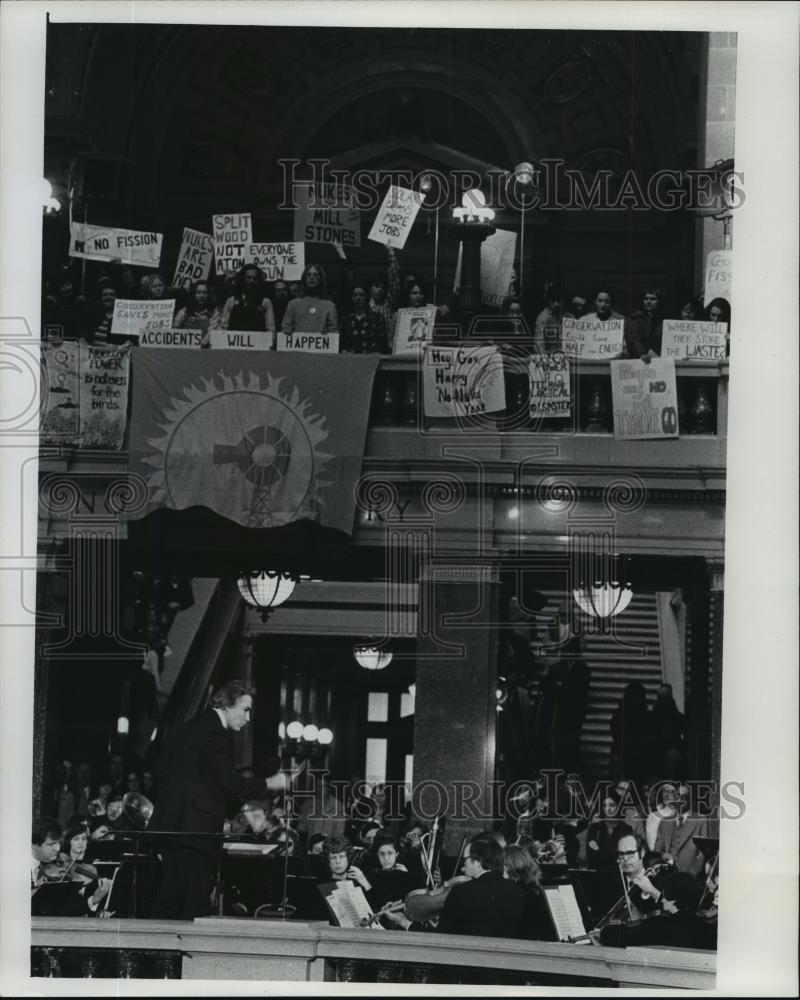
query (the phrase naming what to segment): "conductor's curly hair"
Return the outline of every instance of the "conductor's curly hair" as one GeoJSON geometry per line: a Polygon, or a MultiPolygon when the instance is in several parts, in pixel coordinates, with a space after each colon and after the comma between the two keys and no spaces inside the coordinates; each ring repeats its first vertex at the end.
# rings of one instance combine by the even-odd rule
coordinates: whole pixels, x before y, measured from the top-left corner
{"type": "Polygon", "coordinates": [[[256,694],[255,688],[240,680],[231,680],[222,685],[214,691],[210,698],[209,703],[210,707],[215,708],[228,708],[233,707],[240,698],[248,695],[252,697],[256,694]]]}

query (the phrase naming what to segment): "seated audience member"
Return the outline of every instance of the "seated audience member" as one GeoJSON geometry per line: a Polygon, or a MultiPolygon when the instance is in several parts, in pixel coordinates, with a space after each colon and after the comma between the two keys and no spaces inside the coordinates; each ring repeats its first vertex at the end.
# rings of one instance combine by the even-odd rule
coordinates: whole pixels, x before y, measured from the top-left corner
{"type": "Polygon", "coordinates": [[[211,289],[207,281],[203,280],[193,283],[189,290],[186,305],[176,312],[173,323],[175,328],[200,330],[203,335],[203,347],[211,346],[208,336],[209,328],[218,328],[221,324],[221,318],[219,312],[215,307],[211,289]]]}
{"type": "Polygon", "coordinates": [[[321,266],[311,263],[305,268],[301,281],[303,292],[302,297],[291,299],[287,306],[282,323],[282,332],[287,333],[336,333],[339,329],[338,316],[335,304],[328,296],[326,275],[321,266]]]}
{"type": "Polygon", "coordinates": [[[589,867],[606,870],[615,868],[617,861],[616,857],[617,843],[620,837],[633,832],[629,825],[619,817],[619,803],[615,795],[610,793],[603,799],[601,807],[601,816],[593,821],[588,828],[586,842],[586,860],[589,867]]]}
{"type": "Polygon", "coordinates": [[[564,317],[573,318],[581,318],[585,315],[587,307],[587,302],[586,298],[580,295],[573,295],[567,308],[564,313],[564,317]]]}
{"type": "Polygon", "coordinates": [[[381,832],[376,835],[373,845],[373,852],[377,861],[377,867],[371,869],[368,876],[371,886],[370,902],[375,911],[387,903],[403,899],[411,890],[421,887],[420,881],[414,878],[398,860],[397,844],[392,834],[385,832],[381,832]]]}
{"type": "Polygon", "coordinates": [[[661,352],[662,326],[663,321],[660,309],[661,293],[659,289],[651,287],[643,291],[642,308],[633,312],[625,323],[625,348],[626,356],[633,359],[659,357],[661,352]]]}
{"type": "Polygon", "coordinates": [[[504,878],[522,887],[526,893],[526,904],[523,919],[523,936],[530,940],[555,940],[555,935],[546,902],[541,892],[539,867],[525,848],[518,845],[508,845],[503,851],[503,872],[504,878]]]}
{"type": "Polygon", "coordinates": [[[604,322],[610,319],[623,319],[622,315],[613,308],[613,293],[607,288],[600,287],[595,293],[594,300],[594,311],[585,315],[586,320],[599,320],[604,322]]]}
{"type": "Polygon", "coordinates": [[[679,791],[677,815],[673,818],[665,819],[659,823],[654,842],[654,851],[664,859],[672,862],[679,871],[687,873],[698,878],[703,870],[704,858],[694,841],[695,837],[709,837],[709,824],[707,820],[690,815],[689,788],[681,785],[679,791]]]}
{"type": "Polygon", "coordinates": [[[270,296],[272,302],[276,328],[280,330],[286,309],[291,297],[288,284],[284,281],[278,280],[273,283],[270,296]]]}
{"type": "Polygon", "coordinates": [[[344,316],[341,327],[340,348],[341,353],[368,354],[368,353],[389,354],[390,350],[383,317],[369,307],[367,303],[367,294],[363,285],[356,284],[352,291],[352,311],[344,316]]]}
{"type": "Polygon", "coordinates": [[[111,887],[110,879],[87,878],[77,873],[70,857],[60,855],[62,831],[56,821],[46,817],[40,817],[34,821],[32,828],[32,839],[31,889],[33,891],[49,883],[69,881],[80,883],[81,887],[66,905],[63,915],[72,916],[103,914],[100,908],[111,887]]]}
{"type": "Polygon", "coordinates": [[[559,288],[554,284],[549,284],[547,291],[547,304],[536,317],[534,327],[534,340],[539,344],[550,349],[560,349],[563,312],[563,296],[559,288]]]}
{"type": "Polygon", "coordinates": [[[227,298],[220,314],[219,322],[221,329],[260,332],[274,332],[276,328],[272,304],[266,293],[261,270],[254,264],[244,264],[236,274],[235,293],[227,298]]]}
{"type": "Polygon", "coordinates": [[[648,850],[652,852],[656,850],[656,841],[660,827],[663,822],[673,822],[678,816],[678,793],[674,784],[664,783],[657,791],[655,808],[650,811],[645,822],[645,838],[648,850]]]}
{"type": "Polygon", "coordinates": [[[661,884],[660,909],[647,920],[610,925],[602,930],[600,936],[600,944],[621,947],[630,947],[654,945],[678,948],[695,948],[706,949],[715,947],[708,929],[698,917],[696,912],[700,895],[700,888],[696,879],[686,873],[673,872],[666,875],[661,884]]]}

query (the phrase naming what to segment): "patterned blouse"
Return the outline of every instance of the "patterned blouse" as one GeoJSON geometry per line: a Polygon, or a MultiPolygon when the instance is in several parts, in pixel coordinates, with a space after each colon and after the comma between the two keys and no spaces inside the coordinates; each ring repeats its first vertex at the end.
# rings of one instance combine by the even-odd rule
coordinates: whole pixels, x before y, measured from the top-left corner
{"type": "Polygon", "coordinates": [[[359,316],[351,313],[344,317],[342,326],[340,342],[340,351],[358,354],[366,354],[370,353],[389,354],[390,349],[386,332],[386,326],[382,316],[369,308],[365,313],[359,316]]]}

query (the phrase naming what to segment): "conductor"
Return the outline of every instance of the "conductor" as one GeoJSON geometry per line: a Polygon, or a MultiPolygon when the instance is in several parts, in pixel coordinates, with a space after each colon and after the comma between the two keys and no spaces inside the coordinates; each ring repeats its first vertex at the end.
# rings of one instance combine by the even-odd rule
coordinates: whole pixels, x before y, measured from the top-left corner
{"type": "Polygon", "coordinates": [[[221,853],[221,838],[228,799],[262,798],[284,786],[284,775],[278,774],[265,780],[243,778],[235,771],[232,735],[241,731],[249,723],[255,691],[238,679],[224,684],[212,694],[208,707],[169,737],[163,750],[158,768],[158,800],[148,828],[155,834],[163,862],[163,875],[150,917],[162,919],[191,919],[211,912],[210,895],[221,853]],[[173,835],[158,838],[158,832],[173,835]]]}

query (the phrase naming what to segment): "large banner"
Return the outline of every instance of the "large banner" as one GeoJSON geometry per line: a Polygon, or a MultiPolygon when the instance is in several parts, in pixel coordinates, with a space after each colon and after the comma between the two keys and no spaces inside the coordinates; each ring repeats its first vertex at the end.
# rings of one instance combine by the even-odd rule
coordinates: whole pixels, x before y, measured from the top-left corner
{"type": "Polygon", "coordinates": [[[296,183],[293,188],[297,206],[294,217],[294,239],[298,242],[340,245],[344,248],[361,246],[360,211],[351,207],[351,190],[343,186],[303,184],[296,183]]]}
{"type": "Polygon", "coordinates": [[[415,191],[392,184],[384,199],[368,236],[371,240],[396,249],[403,249],[420,208],[420,197],[415,191]]]}
{"type": "Polygon", "coordinates": [[[195,282],[208,279],[214,252],[214,242],[211,236],[199,231],[184,227],[181,246],[172,283],[174,288],[188,288],[195,282]]]}
{"type": "Polygon", "coordinates": [[[124,264],[152,268],[158,268],[160,262],[163,234],[92,225],[73,222],[70,228],[69,257],[106,262],[119,261],[124,264]]]}
{"type": "Polygon", "coordinates": [[[214,214],[212,220],[213,224],[214,254],[216,265],[216,272],[218,276],[237,271],[246,262],[246,249],[252,242],[252,222],[250,213],[238,213],[234,214],[214,214]]]}
{"type": "Polygon", "coordinates": [[[162,506],[182,510],[199,504],[247,527],[274,527],[307,518],[351,534],[355,515],[355,484],[360,476],[374,376],[379,360],[376,355],[332,356],[215,350],[201,351],[137,351],[129,449],[130,469],[144,477],[150,487],[146,512],[162,506]]]}
{"type": "Polygon", "coordinates": [[[661,356],[675,360],[712,361],[725,360],[726,356],[727,324],[700,321],[664,320],[662,330],[662,345],[661,356]]]}
{"type": "Polygon", "coordinates": [[[305,245],[301,242],[287,242],[285,243],[252,243],[247,246],[245,252],[245,263],[254,264],[260,268],[264,274],[267,281],[300,281],[305,267],[305,245]]]}
{"type": "Polygon", "coordinates": [[[648,363],[638,360],[614,361],[610,363],[615,438],[622,439],[677,438],[679,433],[678,423],[677,394],[674,360],[665,358],[654,358],[648,363]]]}
{"type": "Polygon", "coordinates": [[[573,358],[609,360],[620,356],[623,352],[624,318],[611,318],[604,320],[593,318],[578,318],[564,317],[562,321],[562,345],[565,353],[573,358]]]}
{"type": "Polygon", "coordinates": [[[431,417],[463,417],[504,410],[506,405],[502,355],[492,346],[472,348],[428,346],[425,350],[423,366],[423,391],[424,415],[431,417]]]}
{"type": "Polygon", "coordinates": [[[127,421],[130,347],[91,346],[83,342],[66,341],[60,344],[43,345],[44,374],[43,399],[44,410],[40,430],[41,443],[58,444],[97,450],[120,450],[123,446],[127,421]]]}

